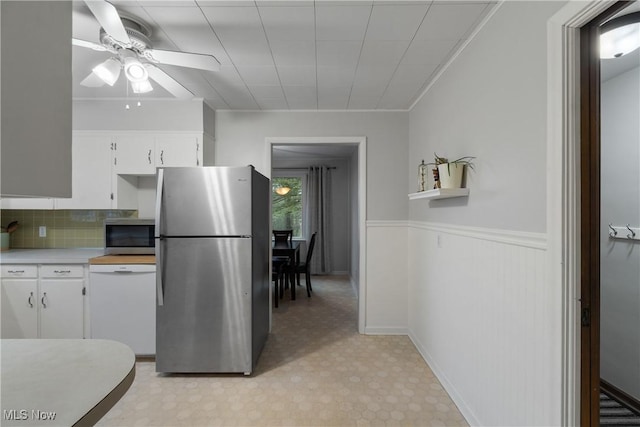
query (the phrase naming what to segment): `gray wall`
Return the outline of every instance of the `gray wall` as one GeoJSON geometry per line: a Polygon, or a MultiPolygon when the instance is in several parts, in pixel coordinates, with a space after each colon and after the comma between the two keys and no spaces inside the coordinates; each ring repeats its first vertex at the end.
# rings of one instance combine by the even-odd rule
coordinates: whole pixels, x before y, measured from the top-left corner
{"type": "Polygon", "coordinates": [[[507,26],[493,25],[493,19],[467,47],[410,113],[411,143],[409,154],[408,193],[417,191],[416,177],[419,160],[433,161],[433,153],[452,159],[464,156],[475,156],[475,171],[470,174],[467,185],[471,189],[469,199],[452,199],[430,203],[411,203],[410,219],[512,230],[542,232],[546,231],[546,80],[547,30],[546,21],[551,14],[562,6],[564,2],[504,2],[498,14],[512,13],[515,17],[507,26]]]}
{"type": "Polygon", "coordinates": [[[72,128],[71,48],[72,26],[70,1],[55,1],[28,2],[2,1],[1,6],[1,57],[2,65],[1,88],[1,144],[1,195],[70,197],[72,189],[71,178],[71,150],[72,128]]]}
{"type": "Polygon", "coordinates": [[[603,83],[601,90],[602,146],[601,171],[601,378],[640,400],[640,242],[608,238],[608,222],[620,226],[630,223],[632,227],[640,227],[640,120],[640,68],[636,68],[603,83]]]}
{"type": "Polygon", "coordinates": [[[253,164],[259,172],[269,176],[271,171],[265,171],[265,162],[268,154],[265,141],[265,137],[298,137],[365,136],[367,140],[367,220],[406,220],[408,205],[407,201],[405,171],[406,167],[408,136],[408,112],[260,112],[216,111],[216,165],[240,165],[253,164]]]}

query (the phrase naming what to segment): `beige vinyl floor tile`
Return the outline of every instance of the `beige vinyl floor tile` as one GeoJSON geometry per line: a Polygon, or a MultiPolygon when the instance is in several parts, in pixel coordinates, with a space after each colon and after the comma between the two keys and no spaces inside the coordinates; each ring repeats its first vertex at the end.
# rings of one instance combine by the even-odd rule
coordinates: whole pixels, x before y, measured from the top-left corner
{"type": "Polygon", "coordinates": [[[254,373],[249,378],[242,375],[172,375],[156,374],[153,361],[136,362],[136,379],[126,395],[107,413],[98,426],[343,426],[467,426],[467,423],[408,337],[359,335],[357,331],[357,301],[348,279],[334,276],[312,276],[313,295],[308,299],[304,287],[298,288],[297,301],[291,301],[288,294],[280,301],[280,307],[273,310],[273,327],[254,373]]]}

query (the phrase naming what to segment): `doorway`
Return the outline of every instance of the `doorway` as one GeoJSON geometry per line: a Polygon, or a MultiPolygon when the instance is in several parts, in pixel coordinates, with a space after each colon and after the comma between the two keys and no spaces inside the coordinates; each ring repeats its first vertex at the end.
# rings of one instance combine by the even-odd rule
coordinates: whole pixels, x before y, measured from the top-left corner
{"type": "MultiPolygon", "coordinates": [[[[613,105],[611,99],[613,95],[604,92],[603,75],[609,87],[619,83],[612,80],[623,78],[625,70],[611,71],[610,67],[619,67],[622,61],[615,64],[603,63],[600,57],[600,37],[604,25],[615,17],[629,13],[628,6],[637,7],[639,2],[620,1],[598,15],[581,29],[580,75],[581,79],[581,124],[580,163],[581,201],[580,205],[581,227],[581,278],[580,385],[580,417],[582,426],[598,426],[601,422],[601,392],[613,393],[617,399],[628,405],[640,407],[635,389],[627,393],[624,376],[612,369],[615,359],[612,354],[624,352],[624,348],[612,348],[618,340],[612,335],[618,335],[625,329],[624,318],[620,318],[620,312],[626,311],[619,305],[625,298],[619,294],[628,285],[616,279],[615,269],[625,268],[623,261],[630,262],[632,258],[637,257],[638,245],[626,237],[632,230],[624,234],[624,240],[617,242],[618,227],[612,208],[616,203],[616,198],[629,198],[623,194],[614,195],[618,190],[622,192],[638,187],[629,181],[612,184],[610,180],[616,168],[610,164],[616,160],[610,155],[618,149],[612,145],[621,137],[612,138],[611,123],[604,123],[617,115],[605,110],[613,105]],[[610,383],[606,378],[612,378],[620,387],[610,383]]],[[[627,216],[633,217],[629,222],[640,222],[640,215],[637,206],[628,211],[627,216]]],[[[627,152],[637,167],[640,141],[635,136],[635,154],[627,152]]],[[[630,376],[640,377],[640,365],[637,372],[626,372],[630,376]]],[[[640,98],[640,90],[635,93],[635,109],[640,98]]],[[[635,205],[640,204],[640,194],[635,194],[635,205]]],[[[640,278],[636,276],[635,290],[640,284],[640,278]]],[[[632,122],[638,125],[638,112],[632,122]]],[[[632,65],[630,70],[638,70],[638,65],[632,65]]],[[[639,298],[634,309],[638,313],[639,298]]],[[[637,365],[640,355],[635,355],[637,365]]],[[[637,50],[632,55],[640,55],[637,50]]],[[[629,344],[633,348],[633,338],[629,344]]],[[[637,334],[637,321],[634,329],[637,334]]],[[[633,294],[627,297],[633,300],[633,294]]],[[[634,358],[633,349],[630,358],[634,358]]]]}
{"type": "Polygon", "coordinates": [[[349,198],[353,201],[350,218],[350,259],[349,274],[358,299],[358,333],[364,333],[365,317],[366,281],[365,261],[366,251],[366,137],[270,137],[265,139],[267,156],[266,163],[266,170],[270,171],[272,178],[277,174],[273,167],[275,163],[273,158],[274,148],[280,152],[314,153],[312,157],[318,155],[323,152],[323,146],[325,152],[349,152],[351,160],[349,164],[352,187],[349,192],[349,198]]]}

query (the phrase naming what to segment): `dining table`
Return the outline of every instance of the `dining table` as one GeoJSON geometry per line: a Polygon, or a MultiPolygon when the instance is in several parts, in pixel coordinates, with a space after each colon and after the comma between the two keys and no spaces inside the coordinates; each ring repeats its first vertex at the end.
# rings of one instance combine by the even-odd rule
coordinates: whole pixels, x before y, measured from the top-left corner
{"type": "Polygon", "coordinates": [[[272,257],[288,257],[290,261],[290,265],[294,266],[288,275],[288,282],[291,288],[291,299],[295,301],[295,269],[299,265],[300,259],[300,241],[273,241],[272,246],[272,257]]]}

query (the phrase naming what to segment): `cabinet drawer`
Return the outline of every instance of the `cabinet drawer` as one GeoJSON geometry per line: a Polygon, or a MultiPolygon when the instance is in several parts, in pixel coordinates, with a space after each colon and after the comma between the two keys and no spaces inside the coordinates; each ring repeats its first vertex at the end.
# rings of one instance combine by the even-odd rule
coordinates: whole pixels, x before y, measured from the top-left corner
{"type": "Polygon", "coordinates": [[[84,269],[82,265],[41,265],[41,278],[84,278],[84,269]]]}
{"type": "Polygon", "coordinates": [[[2,265],[1,270],[1,275],[3,278],[7,278],[11,277],[16,278],[38,278],[38,270],[36,265],[2,265]]]}

